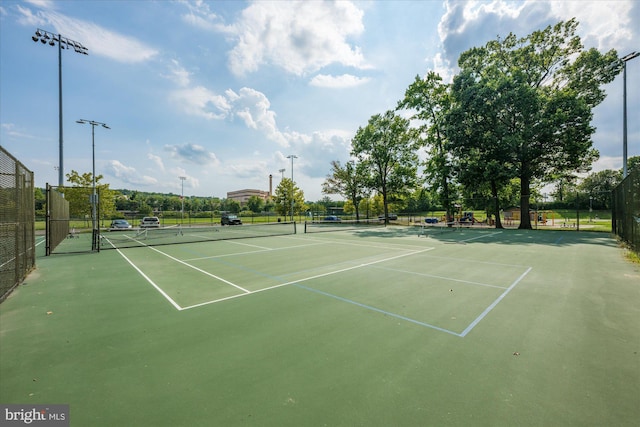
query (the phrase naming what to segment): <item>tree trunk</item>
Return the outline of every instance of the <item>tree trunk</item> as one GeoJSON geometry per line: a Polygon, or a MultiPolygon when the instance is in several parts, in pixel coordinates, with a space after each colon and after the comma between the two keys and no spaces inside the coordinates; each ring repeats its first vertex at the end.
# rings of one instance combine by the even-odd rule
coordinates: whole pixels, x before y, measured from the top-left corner
{"type": "Polygon", "coordinates": [[[498,195],[497,188],[496,184],[494,180],[491,180],[491,190],[494,201],[494,213],[496,218],[495,227],[497,229],[502,229],[504,228],[502,224],[501,225],[500,211],[500,207],[498,195]]]}
{"type": "Polygon", "coordinates": [[[443,180],[442,184],[443,190],[443,196],[444,202],[443,204],[445,208],[445,217],[446,215],[445,224],[449,224],[452,220],[451,206],[449,196],[449,189],[448,180],[446,176],[443,176],[443,180]]]}
{"type": "Polygon", "coordinates": [[[521,203],[520,214],[521,217],[520,222],[519,229],[532,229],[529,209],[530,191],[530,177],[522,175],[521,180],[521,203]]]}
{"type": "Polygon", "coordinates": [[[382,195],[383,197],[383,208],[384,222],[385,226],[388,225],[388,221],[389,221],[388,217],[388,213],[387,196],[386,189],[383,189],[382,195]]]}

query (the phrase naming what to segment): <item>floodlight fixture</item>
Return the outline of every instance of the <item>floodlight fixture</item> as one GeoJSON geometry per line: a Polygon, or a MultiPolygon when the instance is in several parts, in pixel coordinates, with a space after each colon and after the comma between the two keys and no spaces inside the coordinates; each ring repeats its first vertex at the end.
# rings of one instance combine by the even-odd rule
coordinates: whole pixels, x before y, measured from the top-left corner
{"type": "Polygon", "coordinates": [[[62,96],[62,56],[61,51],[65,48],[61,45],[64,43],[68,46],[70,44],[76,46],[75,51],[88,56],[88,49],[80,43],[45,30],[40,29],[38,28],[32,38],[35,43],[39,41],[43,44],[48,44],[52,46],[58,45],[58,78],[59,100],[59,165],[58,174],[59,186],[64,185],[63,151],[63,119],[62,96]]]}
{"type": "Polygon", "coordinates": [[[96,206],[98,202],[97,198],[96,185],[95,162],[95,126],[100,125],[104,128],[111,129],[104,123],[91,120],[80,119],[75,122],[81,124],[90,124],[92,129],[92,195],[91,199],[93,232],[92,245],[92,250],[99,251],[100,246],[99,243],[99,231],[97,221],[97,211],[96,206]]]}

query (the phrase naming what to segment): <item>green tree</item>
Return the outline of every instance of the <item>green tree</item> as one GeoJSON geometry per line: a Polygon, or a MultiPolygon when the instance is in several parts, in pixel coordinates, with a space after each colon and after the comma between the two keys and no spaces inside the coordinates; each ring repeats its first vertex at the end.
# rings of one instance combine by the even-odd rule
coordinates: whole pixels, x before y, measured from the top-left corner
{"type": "Polygon", "coordinates": [[[398,104],[398,108],[408,109],[416,112],[411,118],[419,123],[417,130],[421,143],[425,148],[427,155],[425,162],[425,177],[432,190],[439,196],[439,200],[447,213],[447,217],[451,217],[453,212],[451,202],[454,197],[452,193],[451,182],[453,171],[450,154],[447,149],[446,142],[445,122],[446,114],[450,107],[450,85],[444,84],[441,77],[437,73],[429,72],[424,79],[417,75],[414,81],[405,92],[405,96],[398,104]]]}
{"type": "Polygon", "coordinates": [[[34,198],[35,210],[37,213],[37,215],[45,212],[41,212],[44,210],[46,203],[46,196],[44,190],[40,188],[35,187],[37,188],[34,188],[34,198]]]}
{"type": "Polygon", "coordinates": [[[247,202],[247,206],[249,210],[255,213],[258,213],[263,211],[264,205],[264,200],[260,197],[254,195],[249,198],[247,202]]]}
{"type": "Polygon", "coordinates": [[[384,115],[373,115],[366,126],[358,129],[352,141],[352,156],[356,157],[366,170],[369,177],[367,187],[378,192],[382,196],[385,219],[385,223],[388,223],[389,203],[391,197],[405,194],[415,187],[417,179],[417,171],[418,157],[416,153],[417,147],[413,133],[409,129],[409,121],[397,115],[392,111],[387,111],[384,115]]]}
{"type": "Polygon", "coordinates": [[[298,188],[292,180],[288,178],[284,178],[280,182],[275,191],[274,199],[275,209],[278,214],[283,216],[299,214],[306,211],[307,209],[304,198],[304,194],[302,190],[298,188]]]}
{"type": "MultiPolygon", "coordinates": [[[[91,173],[85,173],[81,175],[73,169],[70,173],[66,174],[67,181],[71,183],[73,187],[67,187],[64,191],[65,197],[69,202],[69,212],[71,217],[90,219],[92,214],[92,206],[90,200],[92,192],[93,178],[91,173]]],[[[103,175],[96,175],[95,179],[96,185],[96,191],[99,196],[98,211],[98,219],[102,219],[109,218],[115,214],[116,191],[110,190],[109,184],[102,184],[99,182],[103,179],[103,175]]]]}
{"type": "MultiPolygon", "coordinates": [[[[520,178],[521,228],[531,228],[529,205],[531,188],[535,181],[549,182],[556,177],[572,172],[586,171],[599,154],[592,147],[591,137],[595,130],[591,125],[592,111],[606,96],[601,86],[611,81],[620,70],[610,66],[618,60],[614,49],[603,55],[595,49],[584,50],[576,30],[579,23],[573,19],[533,33],[521,39],[510,33],[506,38],[491,41],[481,48],[473,48],[463,53],[458,61],[462,72],[454,80],[452,95],[454,102],[476,104],[470,95],[484,96],[489,101],[477,106],[482,112],[467,110],[468,115],[478,115],[480,120],[496,119],[496,125],[490,135],[474,136],[469,140],[464,136],[474,131],[469,127],[477,125],[477,121],[467,117],[460,126],[456,122],[465,111],[459,110],[448,118],[449,139],[463,167],[474,166],[473,176],[478,177],[480,162],[496,161],[486,166],[494,172],[507,172],[497,178],[496,183],[512,178],[520,178]],[[478,144],[493,144],[493,148],[478,152],[478,144]],[[487,95],[492,91],[497,92],[492,96],[487,95]]],[[[491,126],[482,126],[486,131],[491,126]]]]}
{"type": "Polygon", "coordinates": [[[636,168],[640,168],[640,156],[632,156],[627,159],[627,165],[628,173],[636,168]]]}
{"type": "Polygon", "coordinates": [[[339,161],[331,161],[331,172],[326,178],[322,185],[322,194],[337,194],[342,196],[351,202],[351,206],[355,209],[356,220],[360,220],[359,211],[359,203],[366,193],[367,178],[365,169],[362,163],[356,163],[353,161],[348,161],[343,167],[339,161]]]}
{"type": "Polygon", "coordinates": [[[622,171],[606,170],[590,174],[578,185],[578,190],[584,194],[583,199],[591,201],[590,206],[597,209],[611,209],[611,197],[612,191],[622,180],[622,171]]]}
{"type": "Polygon", "coordinates": [[[233,199],[223,199],[221,202],[221,206],[220,206],[222,211],[227,211],[232,213],[237,214],[241,211],[241,206],[239,202],[233,199]]]}

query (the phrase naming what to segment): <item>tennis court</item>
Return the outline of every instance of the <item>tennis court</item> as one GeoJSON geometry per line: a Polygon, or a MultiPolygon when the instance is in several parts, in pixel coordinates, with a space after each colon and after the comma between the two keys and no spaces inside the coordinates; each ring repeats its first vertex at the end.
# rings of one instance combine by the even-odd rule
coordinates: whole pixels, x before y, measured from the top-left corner
{"type": "Polygon", "coordinates": [[[635,425],[640,415],[640,267],[625,260],[614,239],[601,233],[480,229],[427,229],[408,227],[343,227],[296,229],[284,224],[265,232],[243,226],[201,230],[177,229],[155,239],[137,232],[103,235],[101,253],[61,255],[38,259],[38,268],[0,308],[2,403],[54,403],[71,405],[71,425],[470,425],[635,425]]]}

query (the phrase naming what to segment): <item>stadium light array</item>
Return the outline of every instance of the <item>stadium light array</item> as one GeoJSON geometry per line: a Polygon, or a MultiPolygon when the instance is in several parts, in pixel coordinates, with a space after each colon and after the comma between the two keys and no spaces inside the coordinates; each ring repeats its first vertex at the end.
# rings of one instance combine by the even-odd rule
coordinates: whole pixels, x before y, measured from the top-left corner
{"type": "Polygon", "coordinates": [[[76,53],[88,55],[88,49],[79,42],[63,37],[59,34],[55,34],[38,28],[32,38],[33,41],[37,43],[39,41],[43,44],[53,46],[58,45],[58,76],[59,98],[59,166],[58,170],[59,186],[63,186],[64,182],[63,153],[63,120],[62,97],[62,49],[73,49],[76,53]]]}
{"type": "Polygon", "coordinates": [[[95,126],[100,125],[107,130],[111,128],[104,123],[91,120],[80,119],[75,122],[79,124],[90,124],[92,128],[92,195],[91,199],[92,211],[93,234],[92,243],[92,250],[99,250],[98,228],[97,219],[97,211],[96,206],[98,201],[97,199],[96,186],[95,163],[95,126]]]}

